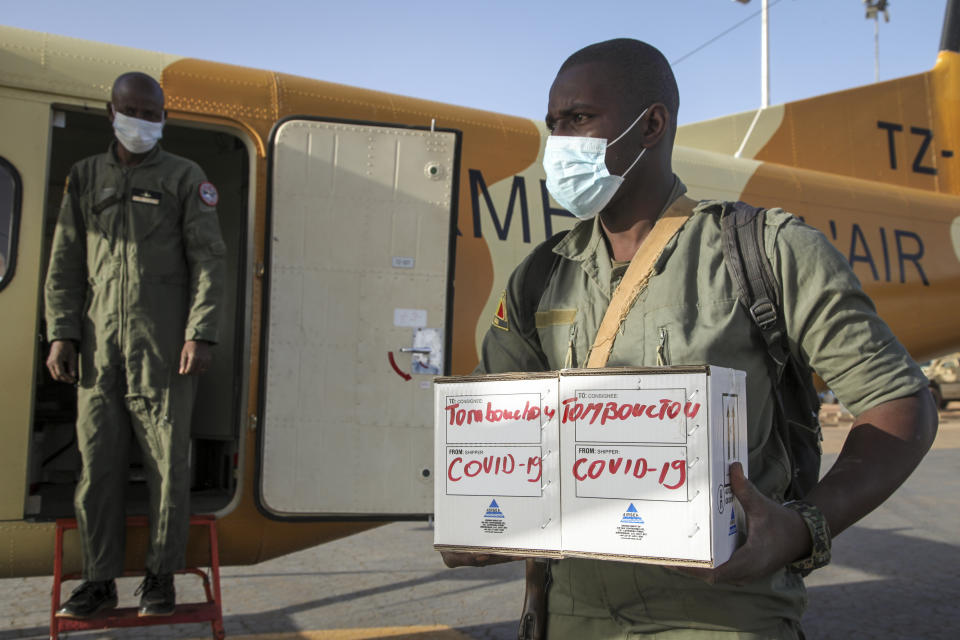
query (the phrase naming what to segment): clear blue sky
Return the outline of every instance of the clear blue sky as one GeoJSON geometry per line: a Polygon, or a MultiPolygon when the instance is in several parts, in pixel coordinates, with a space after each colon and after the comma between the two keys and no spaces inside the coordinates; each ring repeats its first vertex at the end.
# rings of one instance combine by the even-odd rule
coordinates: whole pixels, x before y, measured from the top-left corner
{"type": "MultiPolygon", "coordinates": [[[[729,0],[527,0],[439,0],[435,1],[313,0],[170,0],[150,3],[95,0],[0,0],[0,24],[199,58],[291,73],[335,82],[535,118],[544,116],[548,88],[564,57],[586,44],[615,37],[635,37],[652,43],[673,62],[760,9],[760,0],[745,5],[729,0]]],[[[771,103],[776,104],[873,82],[874,75],[874,23],[865,19],[862,0],[771,0],[771,103]]],[[[692,122],[756,108],[760,100],[760,17],[756,18],[675,66],[681,93],[680,123],[692,122]]],[[[925,71],[935,63],[946,0],[890,0],[890,23],[880,23],[880,76],[882,80],[925,71]]]]}

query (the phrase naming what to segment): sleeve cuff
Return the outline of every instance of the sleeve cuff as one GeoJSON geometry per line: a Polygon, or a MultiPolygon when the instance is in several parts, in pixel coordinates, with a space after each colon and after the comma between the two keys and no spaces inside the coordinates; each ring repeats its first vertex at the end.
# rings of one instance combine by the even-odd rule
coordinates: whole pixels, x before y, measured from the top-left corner
{"type": "Polygon", "coordinates": [[[48,342],[52,342],[60,340],[70,340],[79,343],[81,339],[81,333],[78,328],[72,326],[58,325],[48,326],[47,333],[48,342]]]}
{"type": "Polygon", "coordinates": [[[196,328],[188,327],[185,332],[185,342],[190,341],[203,341],[212,344],[216,344],[218,341],[218,334],[216,329],[207,327],[196,328]]]}

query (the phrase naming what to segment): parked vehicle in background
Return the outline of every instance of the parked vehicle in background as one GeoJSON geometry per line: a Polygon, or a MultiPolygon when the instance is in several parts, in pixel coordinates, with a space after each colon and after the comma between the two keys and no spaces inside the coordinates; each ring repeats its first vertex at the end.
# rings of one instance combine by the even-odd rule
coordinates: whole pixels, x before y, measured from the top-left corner
{"type": "Polygon", "coordinates": [[[930,389],[938,408],[945,408],[950,401],[960,400],[960,353],[954,353],[943,357],[935,359],[923,367],[923,371],[930,381],[930,389]]]}

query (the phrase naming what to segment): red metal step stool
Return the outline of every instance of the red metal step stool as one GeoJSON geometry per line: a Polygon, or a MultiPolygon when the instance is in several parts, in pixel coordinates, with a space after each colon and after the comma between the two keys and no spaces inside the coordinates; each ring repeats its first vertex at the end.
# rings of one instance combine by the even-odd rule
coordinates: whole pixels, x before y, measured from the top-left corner
{"type": "MultiPolygon", "coordinates": [[[[218,544],[215,517],[206,515],[193,515],[190,519],[190,526],[207,526],[209,537],[210,561],[210,574],[193,567],[176,572],[180,574],[193,574],[201,577],[207,598],[205,602],[177,604],[174,612],[171,616],[138,617],[138,609],[134,607],[118,608],[102,612],[88,619],[59,618],[55,615],[60,606],[62,581],[81,578],[80,574],[62,574],[63,554],[63,537],[66,530],[77,528],[76,518],[57,519],[56,524],[54,569],[54,578],[52,591],[50,633],[51,640],[58,640],[59,632],[111,628],[210,622],[213,636],[217,640],[225,639],[222,615],[218,544]]],[[[127,520],[127,526],[148,526],[147,518],[143,516],[129,516],[127,520]]],[[[143,572],[126,572],[125,576],[143,575],[143,572]]]]}

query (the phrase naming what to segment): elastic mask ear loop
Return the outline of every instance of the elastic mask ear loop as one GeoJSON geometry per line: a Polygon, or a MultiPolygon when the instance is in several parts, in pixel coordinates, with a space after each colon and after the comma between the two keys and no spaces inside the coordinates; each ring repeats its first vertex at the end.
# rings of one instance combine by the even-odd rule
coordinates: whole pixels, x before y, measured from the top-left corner
{"type": "Polygon", "coordinates": [[[647,149],[645,146],[637,157],[624,173],[620,176],[624,179],[629,172],[637,163],[641,159],[645,153],[647,149]]]}
{"type": "MultiPolygon", "coordinates": [[[[608,148],[617,142],[630,132],[635,125],[640,121],[649,109],[647,106],[633,122],[630,126],[615,139],[606,146],[608,148]]],[[[619,177],[624,178],[643,156],[648,148],[644,147],[640,153],[635,159],[624,173],[619,177]]]]}
{"type": "Polygon", "coordinates": [[[611,142],[607,144],[607,147],[611,146],[617,142],[630,132],[632,129],[646,113],[650,109],[647,106],[641,113],[618,137],[611,142]]]}

